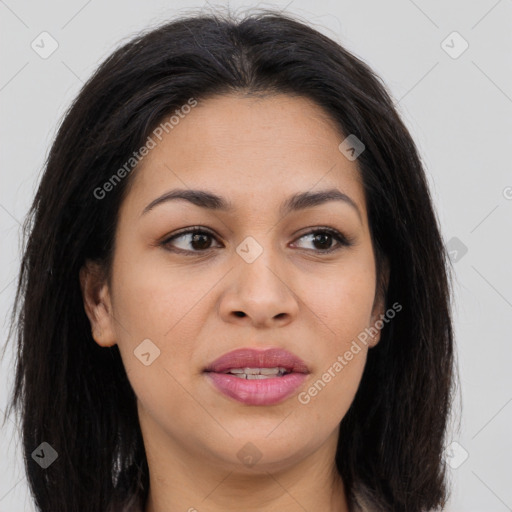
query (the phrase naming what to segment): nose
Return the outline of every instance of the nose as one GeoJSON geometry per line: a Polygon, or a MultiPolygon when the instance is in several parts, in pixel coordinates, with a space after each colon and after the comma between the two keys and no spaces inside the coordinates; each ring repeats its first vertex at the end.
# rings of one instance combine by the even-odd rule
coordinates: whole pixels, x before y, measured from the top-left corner
{"type": "Polygon", "coordinates": [[[290,270],[284,270],[282,265],[278,265],[275,258],[271,257],[267,249],[255,261],[248,263],[241,258],[236,263],[236,267],[229,275],[229,281],[226,289],[220,299],[220,314],[224,321],[231,323],[241,323],[261,328],[287,325],[297,316],[299,309],[298,299],[293,287],[293,279],[290,274],[290,270]]]}

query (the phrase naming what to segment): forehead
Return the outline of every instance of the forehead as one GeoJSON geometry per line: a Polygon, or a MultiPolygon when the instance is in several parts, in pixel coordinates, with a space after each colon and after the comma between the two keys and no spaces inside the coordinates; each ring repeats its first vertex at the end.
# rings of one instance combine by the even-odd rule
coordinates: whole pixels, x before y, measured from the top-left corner
{"type": "Polygon", "coordinates": [[[219,96],[200,102],[185,115],[180,116],[178,123],[158,138],[152,137],[156,144],[143,159],[133,178],[133,191],[140,206],[145,201],[143,207],[157,195],[173,188],[202,188],[228,198],[238,209],[243,207],[247,200],[260,201],[259,206],[272,203],[279,207],[283,198],[295,193],[335,187],[352,198],[362,212],[366,211],[361,177],[356,162],[348,160],[337,148],[345,136],[336,124],[323,109],[307,98],[281,94],[263,97],[248,97],[240,95],[219,96]]]}

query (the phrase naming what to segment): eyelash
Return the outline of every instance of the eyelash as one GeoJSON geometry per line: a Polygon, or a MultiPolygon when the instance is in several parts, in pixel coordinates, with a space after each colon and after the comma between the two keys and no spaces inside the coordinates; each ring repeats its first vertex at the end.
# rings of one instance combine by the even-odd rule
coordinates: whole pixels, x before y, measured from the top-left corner
{"type": "MultiPolygon", "coordinates": [[[[159,245],[172,252],[180,253],[189,256],[196,255],[202,253],[206,253],[216,248],[210,248],[198,251],[191,251],[173,248],[169,249],[170,242],[185,235],[192,234],[206,234],[216,239],[216,236],[209,230],[200,226],[193,226],[177,233],[163,240],[159,245]]],[[[349,247],[354,245],[354,238],[347,236],[332,228],[326,227],[318,227],[320,228],[315,228],[301,235],[299,239],[309,235],[315,235],[321,233],[326,233],[332,236],[337,241],[339,245],[325,250],[311,250],[316,253],[320,254],[329,254],[338,250],[344,247],[349,247]]],[[[312,251],[308,249],[304,249],[307,251],[312,251]]]]}

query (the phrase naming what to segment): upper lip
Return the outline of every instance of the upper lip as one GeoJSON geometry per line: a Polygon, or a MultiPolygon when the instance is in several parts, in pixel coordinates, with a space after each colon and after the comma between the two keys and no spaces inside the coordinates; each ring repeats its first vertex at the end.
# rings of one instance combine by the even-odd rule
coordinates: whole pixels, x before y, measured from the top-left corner
{"type": "Polygon", "coordinates": [[[309,373],[309,370],[305,362],[297,356],[287,350],[276,348],[260,350],[248,348],[242,348],[230,352],[223,355],[211,363],[204,371],[209,372],[221,373],[227,370],[238,368],[271,368],[280,367],[285,369],[290,372],[303,373],[309,373]]]}

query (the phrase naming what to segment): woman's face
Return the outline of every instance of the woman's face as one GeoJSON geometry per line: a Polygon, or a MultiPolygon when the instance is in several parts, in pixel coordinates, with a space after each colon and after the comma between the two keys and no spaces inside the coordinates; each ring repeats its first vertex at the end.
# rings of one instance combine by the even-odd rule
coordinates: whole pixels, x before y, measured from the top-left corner
{"type": "Polygon", "coordinates": [[[362,183],[355,161],[348,160],[338,148],[344,138],[320,108],[307,99],[282,95],[255,99],[234,95],[211,98],[196,106],[159,140],[134,173],[132,185],[119,211],[111,286],[104,284],[86,307],[100,346],[118,345],[126,371],[138,400],[139,417],[149,459],[168,453],[178,466],[181,460],[198,460],[201,464],[247,471],[276,469],[299,463],[322,452],[333,459],[339,424],[354,398],[364,368],[368,347],[378,341],[378,335],[367,344],[358,342],[359,352],[346,357],[358,336],[384,313],[380,300],[375,302],[376,282],[375,265],[362,183]],[[205,200],[203,205],[177,198],[152,202],[178,189],[186,193],[195,190],[220,197],[231,209],[220,208],[219,200],[205,200]],[[247,367],[294,369],[287,375],[246,379],[223,371],[247,367]],[[222,355],[244,348],[253,349],[253,360],[231,359],[217,373],[204,371],[222,355]],[[305,199],[289,203],[294,195],[317,193],[336,189],[350,200],[309,201],[305,199]],[[279,359],[257,359],[267,348],[287,351],[304,362],[306,367],[293,366],[289,355],[279,359]],[[353,242],[348,247],[328,231],[335,230],[353,242]],[[183,233],[170,240],[175,234],[196,228],[197,233],[183,233]]]}

